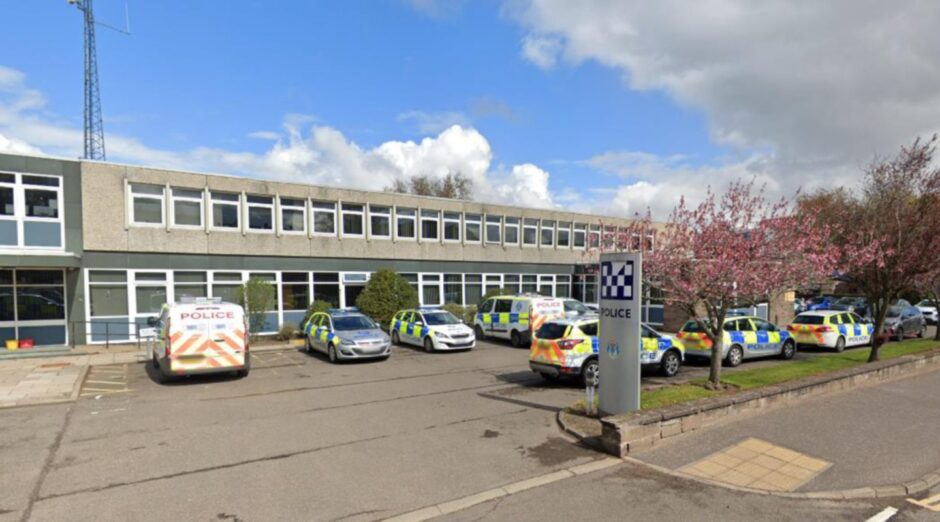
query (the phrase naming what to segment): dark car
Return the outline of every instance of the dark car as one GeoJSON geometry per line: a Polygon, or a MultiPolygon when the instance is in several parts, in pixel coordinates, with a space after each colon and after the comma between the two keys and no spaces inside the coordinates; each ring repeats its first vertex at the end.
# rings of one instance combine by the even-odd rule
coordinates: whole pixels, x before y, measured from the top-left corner
{"type": "Polygon", "coordinates": [[[906,338],[915,336],[922,337],[925,335],[927,326],[925,318],[921,312],[917,307],[908,305],[908,306],[895,305],[890,307],[886,315],[884,328],[886,333],[890,334],[895,340],[900,342],[906,338]]]}
{"type": "Polygon", "coordinates": [[[863,297],[847,297],[849,296],[839,298],[831,305],[830,310],[845,311],[856,314],[864,318],[870,316],[867,300],[863,297]]]}
{"type": "Polygon", "coordinates": [[[806,306],[806,311],[817,311],[830,310],[835,303],[836,300],[834,296],[818,296],[810,299],[806,306]]]}

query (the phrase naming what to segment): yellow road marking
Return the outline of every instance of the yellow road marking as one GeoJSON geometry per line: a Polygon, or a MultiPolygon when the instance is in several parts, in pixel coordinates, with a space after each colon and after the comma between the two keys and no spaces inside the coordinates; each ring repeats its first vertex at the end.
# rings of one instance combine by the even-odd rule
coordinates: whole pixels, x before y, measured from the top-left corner
{"type": "Polygon", "coordinates": [[[906,500],[909,502],[934,512],[940,512],[940,494],[937,494],[930,497],[921,500],[917,500],[909,498],[906,500]]]}

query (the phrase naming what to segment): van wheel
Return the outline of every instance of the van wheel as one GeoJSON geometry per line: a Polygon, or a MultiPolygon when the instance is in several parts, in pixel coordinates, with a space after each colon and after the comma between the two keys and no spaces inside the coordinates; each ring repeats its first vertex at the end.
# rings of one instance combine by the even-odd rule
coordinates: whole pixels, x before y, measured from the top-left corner
{"type": "Polygon", "coordinates": [[[159,364],[159,362],[155,353],[152,353],[152,358],[151,363],[154,369],[160,369],[159,364]]]}
{"type": "Polygon", "coordinates": [[[400,337],[398,331],[393,331],[391,337],[392,343],[397,346],[401,344],[400,337]]]}
{"type": "Polygon", "coordinates": [[[328,347],[328,354],[330,362],[335,364],[339,362],[339,360],[336,351],[335,345],[331,342],[328,347]]]}
{"type": "Polygon", "coordinates": [[[590,386],[599,387],[599,364],[597,359],[593,358],[587,361],[582,368],[581,377],[581,382],[584,387],[590,386]]]}
{"type": "Polygon", "coordinates": [[[475,336],[477,340],[486,340],[486,336],[482,328],[478,325],[477,324],[474,328],[475,336]]]}
{"type": "Polygon", "coordinates": [[[735,367],[740,365],[743,360],[743,351],[741,347],[737,345],[733,345],[730,349],[728,354],[725,360],[726,364],[730,367],[735,367]]]}
{"type": "Polygon", "coordinates": [[[840,336],[837,340],[835,347],[835,351],[838,352],[842,352],[844,351],[846,342],[844,337],[840,336]]]}
{"type": "Polygon", "coordinates": [[[510,338],[510,342],[513,347],[520,347],[523,345],[520,333],[516,330],[512,330],[510,338]]]}
{"type": "Polygon", "coordinates": [[[245,356],[245,366],[243,369],[236,371],[236,375],[240,378],[244,378],[248,376],[250,372],[250,354],[246,353],[245,356]]]}
{"type": "Polygon", "coordinates": [[[435,351],[433,341],[430,336],[426,336],[423,343],[425,351],[428,353],[432,353],[435,351]]]}
{"type": "Polygon", "coordinates": [[[789,341],[784,343],[781,354],[781,358],[785,360],[789,360],[793,358],[796,352],[796,347],[795,343],[789,341]]]}
{"type": "Polygon", "coordinates": [[[673,377],[678,373],[681,366],[681,359],[678,354],[673,350],[669,350],[663,354],[660,364],[661,373],[666,377],[673,377]]]}

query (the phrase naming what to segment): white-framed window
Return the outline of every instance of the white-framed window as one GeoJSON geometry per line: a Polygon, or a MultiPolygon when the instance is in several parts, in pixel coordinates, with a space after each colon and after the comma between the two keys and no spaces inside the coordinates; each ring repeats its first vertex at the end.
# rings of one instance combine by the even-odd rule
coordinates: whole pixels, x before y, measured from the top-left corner
{"type": "Polygon", "coordinates": [[[312,231],[313,235],[322,236],[336,236],[336,202],[311,201],[312,215],[312,231]]]}
{"type": "Polygon", "coordinates": [[[465,214],[464,217],[465,243],[480,243],[482,238],[481,229],[481,218],[480,214],[465,214]]]}
{"type": "Polygon", "coordinates": [[[440,221],[440,212],[435,210],[422,209],[420,214],[421,228],[421,240],[439,241],[440,237],[439,233],[440,221]]]}
{"type": "Polygon", "coordinates": [[[443,304],[442,299],[442,278],[441,274],[420,274],[420,298],[422,306],[434,306],[443,304]]]}
{"type": "Polygon", "coordinates": [[[523,246],[537,246],[538,242],[538,232],[539,220],[532,218],[525,218],[523,221],[523,246]]]}
{"type": "Polygon", "coordinates": [[[247,195],[246,199],[248,226],[248,230],[254,232],[274,232],[274,202],[272,196],[247,195]]]}
{"type": "Polygon", "coordinates": [[[631,235],[631,251],[635,252],[639,252],[642,247],[642,239],[641,234],[635,233],[631,235]]]}
{"type": "Polygon", "coordinates": [[[29,174],[0,173],[0,247],[6,247],[36,249],[64,249],[64,230],[62,204],[63,198],[61,177],[29,174]]]}
{"type": "Polygon", "coordinates": [[[586,234],[587,228],[586,224],[580,223],[575,223],[574,226],[573,243],[573,247],[577,249],[584,249],[586,245],[586,234]]]}
{"type": "Polygon", "coordinates": [[[564,298],[570,297],[571,283],[571,275],[565,275],[557,274],[555,277],[555,297],[564,298]]]}
{"type": "Polygon", "coordinates": [[[342,235],[345,237],[364,237],[364,205],[351,203],[342,203],[341,207],[342,217],[342,235]]]}
{"type": "Polygon", "coordinates": [[[520,218],[516,217],[509,217],[507,216],[504,221],[504,244],[509,245],[519,245],[520,218]]]}
{"type": "Polygon", "coordinates": [[[396,207],[395,211],[396,217],[396,239],[416,239],[416,210],[412,208],[406,208],[396,207]]]}
{"type": "Polygon", "coordinates": [[[502,216],[494,215],[486,215],[486,231],[485,229],[486,237],[486,243],[491,244],[499,244],[503,241],[501,235],[502,229],[502,216]]]}
{"type": "Polygon", "coordinates": [[[459,242],[461,239],[461,214],[458,212],[444,212],[443,217],[443,238],[445,242],[459,242]]]}
{"type": "Polygon", "coordinates": [[[538,294],[548,297],[554,297],[554,276],[550,275],[540,274],[538,277],[539,285],[538,294]]]}
{"type": "Polygon", "coordinates": [[[230,230],[235,231],[240,229],[240,195],[235,193],[229,193],[212,191],[210,194],[210,198],[212,214],[212,220],[210,228],[216,230],[230,230]]]}
{"type": "Polygon", "coordinates": [[[601,229],[600,225],[596,224],[591,224],[589,228],[588,237],[588,247],[594,249],[599,248],[600,244],[600,239],[601,229]]]}
{"type": "Polygon", "coordinates": [[[540,233],[541,238],[540,241],[540,245],[544,247],[554,247],[554,236],[555,222],[552,220],[543,220],[541,224],[540,233]]]}
{"type": "Polygon", "coordinates": [[[140,226],[160,226],[164,225],[164,202],[165,186],[132,183],[130,186],[130,205],[131,209],[130,218],[132,224],[140,226]]]}
{"type": "Polygon", "coordinates": [[[371,238],[376,239],[387,239],[391,238],[391,207],[375,205],[369,204],[369,233],[371,238]]]}
{"type": "Polygon", "coordinates": [[[288,234],[306,234],[306,213],[307,211],[305,199],[280,197],[281,227],[282,232],[288,234]]]}
{"type": "Polygon", "coordinates": [[[179,228],[202,228],[203,224],[203,208],[204,192],[198,189],[176,188],[176,187],[171,188],[172,212],[172,226],[179,228]]]}
{"type": "Polygon", "coordinates": [[[571,222],[559,222],[557,230],[557,246],[559,247],[566,248],[570,247],[571,235],[571,222]]]}

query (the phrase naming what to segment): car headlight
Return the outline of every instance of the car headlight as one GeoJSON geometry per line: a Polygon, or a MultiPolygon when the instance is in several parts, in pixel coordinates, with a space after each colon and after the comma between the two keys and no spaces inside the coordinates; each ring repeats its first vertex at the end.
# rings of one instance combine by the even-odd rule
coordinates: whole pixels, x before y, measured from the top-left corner
{"type": "Polygon", "coordinates": [[[435,336],[442,339],[446,339],[448,340],[450,339],[450,335],[446,333],[442,332],[435,332],[435,336]]]}
{"type": "Polygon", "coordinates": [[[356,342],[354,340],[348,339],[341,339],[341,345],[348,346],[355,346],[356,342]]]}

